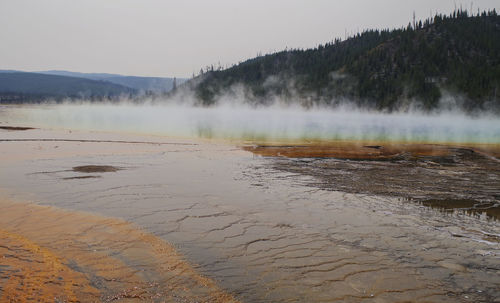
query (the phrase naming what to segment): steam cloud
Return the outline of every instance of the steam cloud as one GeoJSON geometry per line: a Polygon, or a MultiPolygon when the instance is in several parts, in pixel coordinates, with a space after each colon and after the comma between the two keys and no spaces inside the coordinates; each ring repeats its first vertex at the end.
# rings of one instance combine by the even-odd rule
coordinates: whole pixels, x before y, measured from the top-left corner
{"type": "Polygon", "coordinates": [[[500,124],[497,115],[485,115],[471,116],[460,112],[446,111],[430,114],[419,112],[383,113],[343,107],[331,108],[312,107],[308,109],[295,105],[283,105],[278,102],[273,105],[264,107],[256,107],[240,102],[219,102],[218,106],[208,107],[195,106],[184,100],[156,102],[147,102],[140,104],[129,102],[99,104],[86,102],[78,103],[51,104],[15,107],[11,106],[0,107],[0,119],[6,123],[27,126],[128,132],[183,137],[197,137],[227,139],[240,141],[317,140],[347,140],[417,142],[500,143],[500,124]]]}

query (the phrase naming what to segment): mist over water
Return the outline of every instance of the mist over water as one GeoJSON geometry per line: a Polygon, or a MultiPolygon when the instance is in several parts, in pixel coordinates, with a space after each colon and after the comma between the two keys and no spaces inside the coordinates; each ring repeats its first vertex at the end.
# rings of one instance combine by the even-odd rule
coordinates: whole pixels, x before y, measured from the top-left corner
{"type": "Polygon", "coordinates": [[[196,137],[220,139],[257,141],[302,140],[351,140],[374,141],[481,143],[500,143],[500,119],[495,115],[469,116],[463,113],[446,112],[430,114],[418,113],[385,113],[346,109],[311,108],[307,110],[301,107],[285,106],[253,107],[246,105],[221,105],[214,107],[200,107],[176,104],[157,104],[141,105],[129,103],[111,104],[93,104],[89,103],[71,104],[67,103],[54,105],[0,106],[0,120],[3,124],[42,127],[125,132],[182,137],[196,137]]]}

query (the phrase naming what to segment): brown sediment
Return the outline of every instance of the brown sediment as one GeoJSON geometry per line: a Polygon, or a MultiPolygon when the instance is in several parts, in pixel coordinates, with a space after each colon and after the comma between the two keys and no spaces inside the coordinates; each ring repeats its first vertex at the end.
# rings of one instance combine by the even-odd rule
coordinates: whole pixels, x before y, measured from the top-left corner
{"type": "Polygon", "coordinates": [[[261,156],[271,157],[304,158],[331,158],[361,160],[381,160],[408,159],[422,157],[444,157],[453,155],[455,148],[468,149],[494,157],[500,157],[500,145],[496,144],[451,144],[413,143],[369,142],[369,143],[349,141],[339,141],[335,142],[314,143],[291,145],[253,145],[243,146],[244,151],[245,150],[261,156]]]}
{"type": "Polygon", "coordinates": [[[21,127],[5,126],[0,126],[0,129],[11,131],[21,131],[34,129],[36,128],[28,127],[21,127]]]}
{"type": "Polygon", "coordinates": [[[237,302],[234,298],[217,287],[213,281],[200,275],[176,252],[174,248],[160,239],[135,227],[131,224],[117,219],[110,219],[82,213],[64,211],[56,208],[27,204],[16,203],[0,200],[0,272],[0,302],[111,302],[126,299],[126,302],[153,301],[164,302],[237,302]]]}
{"type": "Polygon", "coordinates": [[[122,169],[117,167],[106,165],[86,165],[84,166],[77,166],[72,168],[73,172],[88,173],[97,173],[112,172],[116,172],[122,169]]]}
{"type": "Polygon", "coordinates": [[[500,177],[499,144],[460,145],[444,144],[367,144],[351,142],[335,142],[337,143],[285,146],[249,146],[244,149],[259,155],[272,157],[272,167],[279,170],[314,177],[308,184],[312,186],[344,192],[383,195],[401,197],[446,212],[457,212],[477,216],[483,215],[487,218],[496,220],[500,219],[500,196],[498,184],[500,177]]]}
{"type": "Polygon", "coordinates": [[[345,159],[368,160],[387,160],[419,156],[446,156],[450,155],[448,148],[434,145],[400,144],[396,145],[392,144],[382,145],[363,145],[362,143],[346,142],[339,142],[334,144],[316,145],[302,145],[268,146],[264,145],[254,146],[244,146],[244,150],[250,151],[258,155],[265,156],[279,156],[291,158],[332,158],[345,159]]]}

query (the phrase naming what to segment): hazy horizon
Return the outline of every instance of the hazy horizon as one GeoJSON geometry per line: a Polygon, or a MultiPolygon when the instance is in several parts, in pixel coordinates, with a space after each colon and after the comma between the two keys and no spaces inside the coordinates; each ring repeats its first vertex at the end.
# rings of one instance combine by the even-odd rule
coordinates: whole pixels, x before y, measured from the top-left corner
{"type": "Polygon", "coordinates": [[[449,14],[456,7],[474,11],[500,8],[498,2],[490,0],[462,1],[403,1],[397,0],[375,1],[319,1],[311,2],[299,0],[289,1],[279,0],[271,2],[257,1],[248,2],[223,0],[211,1],[191,0],[182,2],[149,0],[139,2],[131,1],[73,1],[53,0],[45,1],[22,0],[9,2],[0,2],[0,34],[3,39],[0,49],[0,69],[10,69],[26,71],[61,70],[88,73],[107,73],[140,76],[188,78],[203,67],[220,64],[225,67],[253,57],[260,53],[264,54],[289,48],[309,48],[368,29],[399,28],[412,20],[414,11],[417,19],[424,19],[437,13],[449,14]]]}

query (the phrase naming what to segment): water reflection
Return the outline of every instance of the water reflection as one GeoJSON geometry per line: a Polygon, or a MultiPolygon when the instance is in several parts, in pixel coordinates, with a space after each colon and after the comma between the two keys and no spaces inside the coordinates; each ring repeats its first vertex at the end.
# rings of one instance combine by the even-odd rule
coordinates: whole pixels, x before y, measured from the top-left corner
{"type": "MultiPolygon", "coordinates": [[[[435,199],[443,199],[452,192],[458,195],[474,189],[475,201],[481,195],[492,197],[498,192],[498,182],[490,178],[498,175],[489,161],[477,172],[465,163],[486,161],[484,157],[473,157],[465,152],[451,154],[460,161],[454,165],[404,160],[390,161],[361,161],[326,158],[267,158],[255,157],[232,146],[199,142],[195,145],[177,144],[147,145],[148,152],[121,154],[124,144],[96,142],[10,142],[2,152],[36,151],[35,156],[16,162],[1,162],[0,184],[14,192],[14,197],[35,197],[38,202],[72,210],[82,210],[125,219],[138,225],[172,243],[203,274],[216,280],[220,286],[244,302],[362,302],[368,300],[387,302],[491,302],[498,297],[498,279],[500,247],[495,235],[500,234],[498,222],[472,216],[449,216],[429,207],[397,199],[408,196],[426,198],[437,192],[435,199]],[[79,151],[77,155],[60,157],[50,156],[65,148],[79,151]],[[101,178],[70,179],[84,174],[97,175],[101,178]],[[84,149],[100,152],[82,155],[84,149]],[[447,186],[454,179],[456,186],[447,186]],[[122,169],[110,172],[112,167],[122,169]]],[[[43,130],[34,130],[24,135],[45,134],[43,130]]],[[[381,151],[373,146],[368,150],[381,151]]]]}
{"type": "Polygon", "coordinates": [[[438,209],[445,212],[467,214],[465,215],[479,216],[477,217],[485,216],[488,218],[498,220],[500,219],[500,202],[495,202],[491,201],[487,202],[483,202],[471,199],[426,199],[428,200],[419,201],[422,205],[438,209]]]}
{"type": "Polygon", "coordinates": [[[403,113],[386,114],[382,113],[323,109],[314,109],[306,110],[294,107],[277,107],[253,108],[246,106],[223,106],[207,108],[168,104],[160,105],[115,104],[84,104],[73,104],[18,106],[3,106],[0,111],[0,117],[4,123],[13,123],[31,126],[96,130],[117,131],[187,137],[217,138],[241,140],[341,140],[428,142],[455,142],[500,143],[500,124],[497,117],[491,116],[470,117],[460,113],[447,113],[430,115],[403,113]]]}

